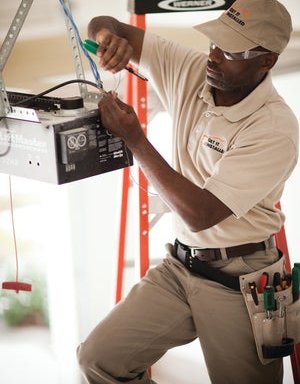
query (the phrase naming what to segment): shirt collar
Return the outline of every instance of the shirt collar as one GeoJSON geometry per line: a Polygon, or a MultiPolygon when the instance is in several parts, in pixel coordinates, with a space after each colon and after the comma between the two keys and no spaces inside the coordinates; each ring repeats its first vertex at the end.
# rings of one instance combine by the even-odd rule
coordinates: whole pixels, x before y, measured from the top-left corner
{"type": "Polygon", "coordinates": [[[215,106],[214,100],[211,91],[211,87],[206,81],[203,88],[198,93],[199,97],[202,98],[205,103],[207,103],[211,111],[218,115],[223,115],[227,119],[232,122],[236,122],[250,115],[256,111],[264,105],[270,97],[274,89],[272,84],[271,73],[269,72],[263,81],[245,98],[238,103],[232,106],[228,107],[220,106],[221,107],[215,106]]]}

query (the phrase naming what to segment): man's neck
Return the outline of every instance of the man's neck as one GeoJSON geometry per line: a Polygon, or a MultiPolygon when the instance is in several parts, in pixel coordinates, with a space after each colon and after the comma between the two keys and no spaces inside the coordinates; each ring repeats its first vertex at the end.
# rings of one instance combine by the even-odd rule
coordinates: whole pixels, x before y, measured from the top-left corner
{"type": "Polygon", "coordinates": [[[214,99],[215,105],[218,106],[230,106],[234,105],[238,103],[249,95],[256,87],[256,86],[249,89],[244,89],[246,88],[240,89],[238,92],[237,90],[231,91],[224,91],[214,88],[213,87],[212,92],[214,99]]]}
{"type": "Polygon", "coordinates": [[[212,93],[214,100],[216,106],[230,106],[234,105],[238,103],[248,96],[260,83],[264,80],[265,76],[255,84],[251,84],[251,86],[246,86],[230,91],[224,91],[213,87],[212,89],[212,93]]]}

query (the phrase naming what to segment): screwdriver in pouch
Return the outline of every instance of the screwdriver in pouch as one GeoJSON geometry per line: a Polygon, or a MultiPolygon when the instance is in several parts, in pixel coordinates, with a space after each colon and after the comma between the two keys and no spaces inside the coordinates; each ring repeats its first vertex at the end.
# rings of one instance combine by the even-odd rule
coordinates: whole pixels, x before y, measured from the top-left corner
{"type": "Polygon", "coordinates": [[[269,278],[269,274],[267,272],[263,272],[259,279],[258,290],[259,293],[263,293],[264,292],[264,288],[268,285],[269,278]]]}
{"type": "Polygon", "coordinates": [[[285,339],[287,339],[287,332],[286,315],[286,310],[285,303],[286,297],[284,294],[283,296],[279,296],[277,299],[278,306],[279,312],[279,318],[282,318],[283,320],[283,334],[285,339]]]}
{"type": "Polygon", "coordinates": [[[292,269],[292,290],[293,300],[294,302],[299,299],[300,281],[300,268],[299,268],[296,266],[295,265],[292,269]]]}
{"type": "Polygon", "coordinates": [[[275,272],[273,276],[273,285],[276,291],[278,291],[282,290],[280,283],[281,283],[281,277],[280,272],[275,272]]]}
{"type": "Polygon", "coordinates": [[[275,291],[273,286],[268,285],[268,286],[265,287],[264,292],[264,308],[266,312],[266,315],[267,319],[272,319],[273,317],[273,312],[275,309],[275,295],[274,293],[275,291]]]}
{"type": "Polygon", "coordinates": [[[251,282],[247,285],[249,285],[250,292],[253,300],[255,304],[256,305],[260,304],[259,303],[258,299],[256,283],[255,282],[251,282]]]}

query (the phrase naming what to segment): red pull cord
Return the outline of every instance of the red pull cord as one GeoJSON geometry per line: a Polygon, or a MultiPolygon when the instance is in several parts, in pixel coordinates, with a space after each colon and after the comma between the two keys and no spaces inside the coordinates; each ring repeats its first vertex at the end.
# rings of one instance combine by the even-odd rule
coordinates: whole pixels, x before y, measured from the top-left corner
{"type": "Polygon", "coordinates": [[[16,280],[14,281],[3,282],[2,285],[2,289],[16,290],[16,293],[19,293],[20,289],[22,291],[31,291],[32,287],[31,284],[25,283],[23,282],[19,282],[19,266],[18,255],[16,238],[14,221],[13,206],[12,190],[11,183],[11,178],[9,175],[9,184],[10,204],[11,216],[13,233],[14,245],[16,264],[16,280]]]}

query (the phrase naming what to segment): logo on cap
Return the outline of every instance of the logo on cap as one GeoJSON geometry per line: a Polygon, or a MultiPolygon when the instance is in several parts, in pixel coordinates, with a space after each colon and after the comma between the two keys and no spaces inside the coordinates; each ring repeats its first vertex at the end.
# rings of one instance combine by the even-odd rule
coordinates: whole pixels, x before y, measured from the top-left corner
{"type": "Polygon", "coordinates": [[[179,0],[164,0],[157,3],[158,7],[166,10],[173,11],[179,11],[177,10],[183,11],[187,10],[186,11],[209,9],[217,8],[222,6],[225,4],[225,0],[185,0],[187,1],[179,0]]]}
{"type": "Polygon", "coordinates": [[[243,26],[246,24],[246,19],[250,18],[251,16],[250,11],[245,8],[241,8],[236,9],[232,7],[231,7],[224,13],[234,21],[243,26]]]}

